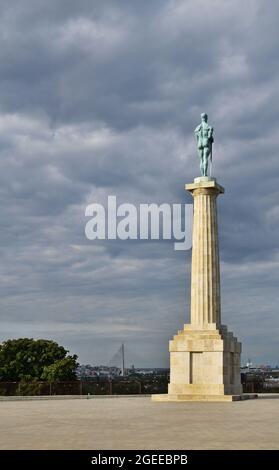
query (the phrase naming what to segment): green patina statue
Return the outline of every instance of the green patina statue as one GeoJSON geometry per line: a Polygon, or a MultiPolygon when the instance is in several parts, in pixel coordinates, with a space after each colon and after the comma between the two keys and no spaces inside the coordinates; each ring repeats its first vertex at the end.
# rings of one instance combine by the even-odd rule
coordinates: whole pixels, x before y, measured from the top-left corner
{"type": "Polygon", "coordinates": [[[208,165],[209,157],[212,163],[212,145],[214,141],[213,134],[213,128],[207,123],[208,117],[206,113],[201,113],[201,122],[195,130],[195,134],[197,139],[198,152],[200,159],[200,168],[202,176],[208,176],[208,165]]]}

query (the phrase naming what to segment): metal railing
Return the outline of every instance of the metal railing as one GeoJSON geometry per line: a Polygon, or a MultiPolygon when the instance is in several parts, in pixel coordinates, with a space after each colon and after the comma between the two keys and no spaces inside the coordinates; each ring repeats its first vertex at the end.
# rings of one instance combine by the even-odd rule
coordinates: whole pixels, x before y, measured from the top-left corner
{"type": "MultiPolygon", "coordinates": [[[[92,381],[88,380],[81,380],[62,382],[57,382],[51,383],[38,381],[28,382],[0,382],[0,396],[42,396],[65,395],[121,395],[144,394],[167,393],[168,385],[168,378],[161,378],[158,380],[154,379],[148,380],[96,380],[92,381]]],[[[255,380],[251,380],[247,381],[243,380],[242,384],[244,393],[279,393],[279,388],[277,384],[270,384],[263,381],[255,380]]]]}
{"type": "Polygon", "coordinates": [[[138,380],[124,381],[109,380],[91,381],[80,381],[80,380],[69,382],[57,382],[51,383],[35,381],[33,382],[0,382],[0,396],[41,396],[64,395],[114,395],[166,393],[168,381],[163,381],[158,382],[154,381],[142,381],[138,380]]]}

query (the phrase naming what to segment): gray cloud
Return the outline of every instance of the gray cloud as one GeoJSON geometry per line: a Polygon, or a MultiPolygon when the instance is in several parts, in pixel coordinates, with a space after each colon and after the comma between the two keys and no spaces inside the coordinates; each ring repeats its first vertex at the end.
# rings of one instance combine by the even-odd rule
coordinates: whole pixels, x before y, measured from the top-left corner
{"type": "Polygon", "coordinates": [[[123,339],[130,351],[128,361],[144,365],[166,365],[168,361],[167,341],[188,318],[190,253],[174,252],[172,244],[167,242],[89,242],[84,237],[85,207],[89,202],[105,202],[109,194],[115,194],[120,202],[191,202],[191,197],[184,192],[184,185],[199,173],[193,133],[201,111],[206,110],[215,128],[214,173],[227,190],[219,200],[219,206],[223,299],[223,318],[244,343],[243,360],[250,356],[256,362],[279,362],[277,332],[279,325],[277,310],[279,209],[278,204],[278,67],[277,54],[279,5],[256,0],[246,2],[154,0],[148,2],[107,0],[55,1],[32,0],[8,2],[1,0],[0,97],[0,157],[1,261],[0,265],[1,315],[1,339],[21,336],[48,337],[57,339],[79,355],[81,361],[106,362],[123,339]]]}

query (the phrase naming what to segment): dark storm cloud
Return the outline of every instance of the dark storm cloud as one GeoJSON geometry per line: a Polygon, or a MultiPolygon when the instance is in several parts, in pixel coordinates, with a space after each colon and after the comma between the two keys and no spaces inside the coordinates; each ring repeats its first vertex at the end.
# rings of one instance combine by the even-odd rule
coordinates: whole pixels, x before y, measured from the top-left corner
{"type": "Polygon", "coordinates": [[[89,0],[73,1],[1,1],[0,38],[0,157],[1,253],[0,274],[2,338],[25,335],[52,337],[74,349],[83,361],[105,361],[122,340],[134,351],[131,362],[137,359],[146,365],[167,364],[167,341],[187,319],[190,253],[175,252],[169,242],[90,242],[84,237],[85,207],[90,202],[106,203],[108,194],[115,194],[119,202],[170,202],[191,202],[191,197],[184,194],[184,185],[198,173],[198,162],[192,131],[198,122],[200,112],[206,110],[215,129],[214,173],[227,190],[219,200],[224,322],[229,324],[244,342],[244,359],[249,355],[256,361],[278,362],[278,346],[275,333],[279,326],[277,311],[279,201],[278,186],[278,64],[277,57],[279,4],[254,0],[245,2],[161,0],[145,1],[89,0]]]}

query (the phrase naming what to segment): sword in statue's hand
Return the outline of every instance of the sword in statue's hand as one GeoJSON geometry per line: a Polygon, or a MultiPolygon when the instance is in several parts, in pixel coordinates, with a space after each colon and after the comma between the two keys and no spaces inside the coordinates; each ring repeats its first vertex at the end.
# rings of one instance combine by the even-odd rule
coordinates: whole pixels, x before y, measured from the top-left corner
{"type": "Polygon", "coordinates": [[[211,142],[211,146],[210,159],[210,179],[212,175],[212,165],[213,149],[213,142],[211,142]]]}

